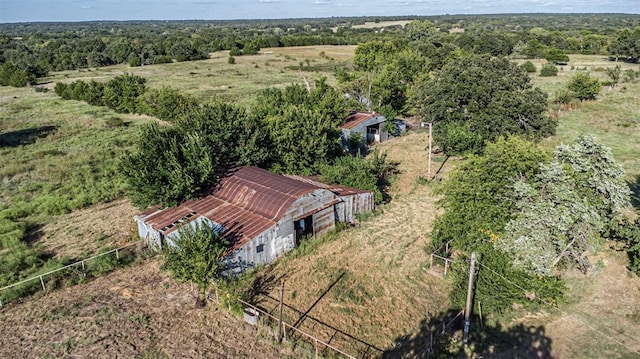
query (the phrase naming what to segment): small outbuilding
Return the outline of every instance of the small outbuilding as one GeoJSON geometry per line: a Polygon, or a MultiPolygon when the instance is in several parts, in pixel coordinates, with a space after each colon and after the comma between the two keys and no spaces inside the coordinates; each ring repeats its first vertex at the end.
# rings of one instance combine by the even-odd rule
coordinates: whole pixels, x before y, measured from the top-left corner
{"type": "Polygon", "coordinates": [[[313,177],[279,175],[260,168],[245,166],[236,169],[221,181],[216,190],[203,198],[187,201],[174,208],[152,208],[134,217],[138,227],[139,236],[155,247],[171,245],[178,235],[181,226],[203,223],[219,229],[232,245],[226,255],[227,272],[238,273],[261,264],[267,264],[296,246],[307,236],[315,236],[333,229],[337,221],[352,222],[358,214],[372,210],[374,206],[373,192],[322,183],[313,177]]]}
{"type": "Polygon", "coordinates": [[[341,131],[341,141],[344,150],[353,152],[358,148],[366,148],[366,145],[376,142],[383,142],[387,140],[389,135],[384,129],[384,125],[386,122],[386,118],[380,114],[373,112],[368,112],[352,111],[350,114],[339,127],[341,131]]]}

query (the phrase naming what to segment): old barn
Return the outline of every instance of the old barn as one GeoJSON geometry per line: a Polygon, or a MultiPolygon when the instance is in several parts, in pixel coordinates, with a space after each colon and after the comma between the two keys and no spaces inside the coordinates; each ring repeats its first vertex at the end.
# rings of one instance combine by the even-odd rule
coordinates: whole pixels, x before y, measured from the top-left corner
{"type": "Polygon", "coordinates": [[[352,222],[357,214],[372,210],[375,204],[372,192],[335,185],[329,185],[318,182],[316,178],[308,177],[279,175],[259,168],[246,166],[238,168],[222,180],[219,186],[212,194],[199,199],[186,201],[177,207],[167,208],[152,208],[134,217],[137,224],[140,237],[157,247],[173,243],[181,226],[203,222],[220,229],[232,244],[226,259],[228,267],[235,272],[240,272],[257,265],[269,263],[296,246],[304,236],[321,234],[334,228],[336,221],[352,222]]]}

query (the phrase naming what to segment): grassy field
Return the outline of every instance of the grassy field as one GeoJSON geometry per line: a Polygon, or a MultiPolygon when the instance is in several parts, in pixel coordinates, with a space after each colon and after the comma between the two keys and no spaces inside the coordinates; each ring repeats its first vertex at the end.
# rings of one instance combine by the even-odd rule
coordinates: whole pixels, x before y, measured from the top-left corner
{"type": "MultiPolygon", "coordinates": [[[[280,278],[286,281],[285,301],[300,312],[288,308],[284,314],[303,329],[344,348],[373,357],[396,347],[391,357],[415,355],[415,347],[405,345],[423,334],[422,325],[448,310],[448,282],[424,272],[428,259],[426,249],[433,220],[438,212],[433,184],[425,184],[427,135],[417,131],[378,146],[389,153],[389,158],[400,162],[400,172],[390,190],[393,200],[359,225],[301,247],[264,271],[266,294],[258,298],[265,307],[274,308],[280,278]]],[[[136,210],[122,196],[123,186],[113,168],[118,157],[129,148],[140,124],[153,120],[145,116],[123,115],[75,101],[62,101],[52,92],[0,87],[1,185],[0,198],[2,206],[26,211],[33,240],[55,255],[79,257],[127,239],[136,210]],[[110,128],[106,121],[119,116],[125,125],[110,128]]],[[[55,356],[114,355],[135,356],[156,352],[156,357],[204,356],[197,348],[188,346],[198,338],[211,344],[210,351],[232,357],[255,356],[261,349],[273,357],[290,355],[255,343],[253,336],[227,327],[241,326],[236,320],[208,310],[199,312],[185,306],[184,287],[179,287],[157,271],[157,262],[150,261],[76,287],[63,289],[38,300],[28,300],[1,314],[8,353],[22,353],[19,344],[29,340],[31,353],[55,356]],[[235,345],[256,351],[237,352],[219,341],[226,335],[240,338],[235,345]],[[91,310],[111,312],[114,325],[105,326],[91,310]],[[154,310],[170,302],[168,311],[154,310]],[[62,324],[71,329],[55,333],[62,324]],[[103,303],[106,309],[97,308],[93,303],[103,303]]],[[[571,290],[567,304],[522,316],[509,324],[542,329],[553,357],[568,358],[594,357],[631,358],[640,338],[640,279],[627,274],[624,255],[606,249],[597,255],[598,269],[587,276],[571,273],[566,276],[571,290]]],[[[353,55],[354,47],[319,46],[313,47],[263,49],[258,56],[237,57],[234,65],[227,64],[227,52],[214,53],[209,60],[131,68],[123,66],[51,74],[47,88],[53,88],[55,82],[82,79],[106,80],[126,72],[147,77],[149,87],[171,86],[203,100],[218,97],[246,105],[263,87],[288,85],[327,76],[331,84],[333,68],[353,55]]],[[[597,101],[582,103],[573,108],[551,105],[550,114],[559,120],[557,135],[543,142],[548,149],[572,140],[581,133],[592,133],[611,148],[617,161],[623,164],[631,184],[636,188],[640,171],[640,82],[603,90],[597,101]]],[[[602,69],[616,65],[598,56],[574,56],[556,78],[533,77],[534,83],[554,97],[576,70],[583,67],[603,80],[607,79],[602,69]]],[[[446,162],[444,175],[457,164],[455,159],[446,162]]],[[[514,350],[509,357],[523,354],[514,350]]]]}
{"type": "Polygon", "coordinates": [[[49,79],[51,89],[56,81],[70,82],[76,79],[103,81],[124,73],[130,73],[148,78],[148,86],[156,88],[167,86],[178,89],[194,96],[198,99],[206,101],[216,97],[240,104],[248,104],[260,90],[269,87],[282,87],[295,83],[304,84],[304,77],[311,83],[322,76],[328,77],[330,85],[334,83],[332,74],[336,66],[340,66],[342,61],[353,56],[355,46],[311,46],[307,47],[267,48],[261,50],[259,55],[249,56],[239,56],[235,58],[235,64],[228,64],[228,52],[211,53],[211,58],[207,60],[145,66],[132,68],[127,65],[122,65],[86,70],[67,71],[54,74],[49,79]]]}

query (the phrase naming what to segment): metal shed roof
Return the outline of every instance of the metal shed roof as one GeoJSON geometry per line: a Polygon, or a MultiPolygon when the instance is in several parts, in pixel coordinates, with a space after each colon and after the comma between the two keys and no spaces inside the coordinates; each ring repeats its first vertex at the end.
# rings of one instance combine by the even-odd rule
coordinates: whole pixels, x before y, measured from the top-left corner
{"type": "Polygon", "coordinates": [[[211,194],[199,199],[185,201],[177,207],[161,209],[157,207],[149,209],[134,217],[144,222],[167,235],[178,229],[181,224],[188,223],[201,216],[206,217],[215,222],[224,226],[227,231],[236,236],[236,242],[233,247],[238,247],[266,230],[280,220],[295,200],[306,194],[322,188],[312,183],[277,174],[255,167],[239,167],[222,180],[217,190],[211,194]]]}
{"type": "MultiPolygon", "coordinates": [[[[374,112],[356,112],[354,111],[348,116],[342,124],[338,127],[342,129],[352,129],[356,127],[366,121],[372,118],[378,116],[382,116],[374,112]]],[[[381,121],[379,122],[384,122],[384,119],[381,121]]]]}

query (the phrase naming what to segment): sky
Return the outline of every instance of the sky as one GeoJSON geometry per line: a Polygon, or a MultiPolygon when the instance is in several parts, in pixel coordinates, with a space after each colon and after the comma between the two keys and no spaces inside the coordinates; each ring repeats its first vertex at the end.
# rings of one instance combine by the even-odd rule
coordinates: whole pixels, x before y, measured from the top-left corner
{"type": "Polygon", "coordinates": [[[180,20],[199,19],[206,20],[322,17],[345,16],[381,16],[414,15],[523,13],[640,13],[640,0],[446,0],[265,0],[75,0],[0,0],[0,23],[13,22],[52,21],[121,20],[180,20]]]}

